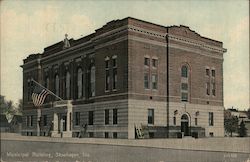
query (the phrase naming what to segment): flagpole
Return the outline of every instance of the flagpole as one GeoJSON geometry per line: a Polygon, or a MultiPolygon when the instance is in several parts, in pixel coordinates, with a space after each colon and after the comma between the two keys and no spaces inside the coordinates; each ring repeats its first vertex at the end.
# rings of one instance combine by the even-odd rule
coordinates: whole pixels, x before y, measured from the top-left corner
{"type": "Polygon", "coordinates": [[[62,101],[63,99],[58,96],[48,89],[43,86],[39,83],[37,82],[33,79],[31,79],[31,80],[40,86],[45,89],[54,96],[62,101]]]}

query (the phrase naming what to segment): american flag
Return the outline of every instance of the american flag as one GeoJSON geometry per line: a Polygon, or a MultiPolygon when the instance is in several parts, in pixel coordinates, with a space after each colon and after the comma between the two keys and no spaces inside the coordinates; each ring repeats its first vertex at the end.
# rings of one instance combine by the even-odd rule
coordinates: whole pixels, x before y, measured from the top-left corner
{"type": "Polygon", "coordinates": [[[35,87],[32,94],[32,98],[34,105],[38,107],[39,106],[41,106],[44,102],[47,95],[51,93],[45,88],[40,85],[36,84],[38,83],[33,82],[35,85],[35,87]]]}

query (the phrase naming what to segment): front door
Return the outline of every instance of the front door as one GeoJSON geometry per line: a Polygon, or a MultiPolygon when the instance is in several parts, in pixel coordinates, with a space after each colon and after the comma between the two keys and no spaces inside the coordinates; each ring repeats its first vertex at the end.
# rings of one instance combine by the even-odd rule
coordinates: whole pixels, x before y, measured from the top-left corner
{"type": "Polygon", "coordinates": [[[66,127],[67,123],[66,124],[67,120],[67,116],[65,115],[62,116],[63,122],[63,131],[66,131],[66,127]]]}
{"type": "Polygon", "coordinates": [[[61,114],[60,117],[58,124],[59,125],[59,129],[60,131],[58,132],[66,131],[67,120],[67,116],[65,114],[61,114]]]}
{"type": "Polygon", "coordinates": [[[181,121],[181,132],[185,133],[184,134],[184,136],[189,136],[189,122],[188,117],[185,113],[183,116],[182,114],[181,121]]]}

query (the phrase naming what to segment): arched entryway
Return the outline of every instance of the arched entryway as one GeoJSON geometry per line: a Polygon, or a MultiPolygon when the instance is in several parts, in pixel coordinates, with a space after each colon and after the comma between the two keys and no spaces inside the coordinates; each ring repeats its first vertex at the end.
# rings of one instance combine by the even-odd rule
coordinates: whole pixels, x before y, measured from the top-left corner
{"type": "Polygon", "coordinates": [[[189,119],[187,114],[183,114],[181,118],[181,132],[183,132],[184,136],[189,136],[190,135],[189,132],[189,119]]]}

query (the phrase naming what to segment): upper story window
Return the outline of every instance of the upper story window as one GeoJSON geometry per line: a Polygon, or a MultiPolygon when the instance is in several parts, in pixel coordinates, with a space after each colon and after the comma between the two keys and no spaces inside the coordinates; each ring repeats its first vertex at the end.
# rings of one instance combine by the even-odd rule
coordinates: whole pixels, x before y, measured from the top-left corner
{"type": "Polygon", "coordinates": [[[212,73],[212,77],[215,77],[215,70],[214,69],[210,72],[212,73]]]}
{"type": "Polygon", "coordinates": [[[158,85],[158,81],[157,74],[152,74],[152,89],[157,89],[158,85]]]}
{"type": "Polygon", "coordinates": [[[213,112],[209,112],[209,126],[213,126],[214,124],[214,117],[213,112]]]}
{"type": "Polygon", "coordinates": [[[105,61],[105,68],[108,69],[109,67],[109,62],[110,62],[109,58],[106,58],[105,61]]]}
{"type": "Polygon", "coordinates": [[[149,73],[144,73],[144,89],[149,89],[149,73]]]}
{"type": "Polygon", "coordinates": [[[31,88],[32,90],[31,86],[31,82],[32,82],[29,78],[27,81],[27,100],[30,101],[31,99],[31,92],[32,94],[31,90],[32,92],[31,88]]]}
{"type": "Polygon", "coordinates": [[[189,77],[188,76],[188,70],[187,66],[183,65],[185,66],[182,66],[181,71],[181,76],[185,78],[189,77]]]}
{"type": "Polygon", "coordinates": [[[210,95],[210,83],[208,81],[206,84],[206,94],[209,95],[210,95]]]}
{"type": "Polygon", "coordinates": [[[113,81],[113,90],[116,90],[117,88],[117,79],[118,81],[117,76],[117,57],[115,54],[112,58],[113,66],[113,79],[112,77],[113,81]]]}
{"type": "Polygon", "coordinates": [[[91,66],[90,75],[90,92],[91,90],[90,94],[92,97],[95,96],[95,66],[93,65],[91,66]]]}
{"type": "Polygon", "coordinates": [[[116,55],[112,57],[113,67],[113,68],[117,67],[117,56],[116,55]]]}
{"type": "Polygon", "coordinates": [[[212,95],[215,96],[216,96],[216,89],[215,82],[213,82],[212,85],[212,95]]]}
{"type": "Polygon", "coordinates": [[[113,70],[113,90],[116,90],[117,88],[117,70],[115,67],[113,70]]]}
{"type": "Polygon", "coordinates": [[[47,75],[45,78],[45,86],[48,90],[49,88],[49,77],[47,75]]]}
{"type": "Polygon", "coordinates": [[[150,66],[150,58],[145,57],[144,60],[144,65],[146,66],[150,66]]]}
{"type": "Polygon", "coordinates": [[[190,101],[189,100],[189,84],[190,80],[189,79],[188,72],[189,70],[187,65],[183,65],[181,68],[181,78],[182,76],[181,81],[181,91],[180,95],[181,97],[181,101],[186,102],[190,101]]]}
{"type": "Polygon", "coordinates": [[[58,97],[59,95],[59,77],[57,73],[55,76],[55,93],[58,97]]]}
{"type": "Polygon", "coordinates": [[[77,98],[81,98],[83,95],[82,96],[83,92],[82,94],[83,90],[83,73],[81,68],[79,68],[77,74],[77,90],[78,94],[77,92],[77,98]]]}
{"type": "Polygon", "coordinates": [[[152,60],[152,64],[153,68],[157,68],[158,64],[158,59],[153,58],[152,60]]]}
{"type": "Polygon", "coordinates": [[[68,71],[66,74],[66,81],[65,85],[66,89],[66,99],[69,99],[70,97],[70,87],[71,89],[70,84],[70,74],[68,71]]]}
{"type": "Polygon", "coordinates": [[[206,68],[206,76],[210,76],[210,69],[208,68],[206,68]]]}

